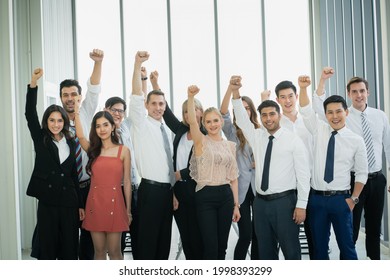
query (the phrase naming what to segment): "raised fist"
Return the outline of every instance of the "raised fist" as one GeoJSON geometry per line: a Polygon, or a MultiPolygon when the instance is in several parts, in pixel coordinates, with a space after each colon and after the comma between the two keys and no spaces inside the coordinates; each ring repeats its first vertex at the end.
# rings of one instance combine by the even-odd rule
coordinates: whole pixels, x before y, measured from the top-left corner
{"type": "Polygon", "coordinates": [[[299,87],[304,88],[306,88],[311,85],[311,81],[309,76],[305,75],[301,75],[303,76],[299,76],[298,81],[298,83],[299,87]]]}
{"type": "Polygon", "coordinates": [[[93,51],[89,53],[90,58],[94,61],[97,62],[101,62],[103,60],[104,56],[104,52],[102,50],[98,49],[93,49],[93,51]]]}
{"type": "Polygon", "coordinates": [[[198,92],[199,94],[200,89],[195,85],[192,85],[188,87],[188,97],[194,97],[198,92]]]}

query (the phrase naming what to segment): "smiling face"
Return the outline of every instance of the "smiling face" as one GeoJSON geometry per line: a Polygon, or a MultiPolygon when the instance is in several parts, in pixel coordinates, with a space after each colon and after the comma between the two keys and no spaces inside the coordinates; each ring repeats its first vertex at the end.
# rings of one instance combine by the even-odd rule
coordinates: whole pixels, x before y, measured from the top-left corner
{"type": "Polygon", "coordinates": [[[114,129],[113,125],[109,122],[109,120],[104,117],[103,117],[96,119],[96,123],[95,127],[96,133],[101,140],[105,140],[110,138],[112,133],[114,129]]]}
{"type": "Polygon", "coordinates": [[[223,121],[221,115],[216,112],[218,111],[213,110],[209,111],[205,110],[207,111],[203,114],[203,124],[209,135],[220,135],[223,124],[223,121]]]}
{"type": "Polygon", "coordinates": [[[280,113],[278,113],[275,107],[266,107],[262,108],[260,113],[261,121],[264,127],[267,129],[268,133],[273,134],[280,128],[280,121],[281,117],[280,113]]]}
{"type": "Polygon", "coordinates": [[[346,118],[348,114],[348,110],[343,107],[342,103],[336,102],[332,103],[327,104],[325,113],[326,115],[327,120],[330,125],[334,130],[338,130],[344,127],[345,126],[346,118]]]}
{"type": "Polygon", "coordinates": [[[123,120],[125,113],[124,109],[124,105],[121,103],[117,103],[108,108],[104,109],[111,114],[112,118],[113,117],[116,127],[120,127],[120,125],[123,120]]]}
{"type": "Polygon", "coordinates": [[[279,90],[279,97],[276,98],[277,101],[280,105],[284,114],[293,113],[296,109],[297,93],[296,95],[292,88],[287,88],[285,89],[279,90]]]}
{"type": "Polygon", "coordinates": [[[166,108],[166,103],[165,99],[163,95],[151,94],[153,95],[150,95],[148,100],[146,104],[146,108],[149,116],[158,121],[161,121],[166,108]]]}
{"type": "Polygon", "coordinates": [[[60,137],[61,134],[60,134],[63,129],[64,125],[64,120],[60,112],[56,111],[57,112],[52,112],[49,116],[47,120],[47,125],[49,130],[55,139],[59,140],[58,137],[60,137]]]}
{"type": "Polygon", "coordinates": [[[70,87],[66,87],[62,88],[61,93],[61,99],[62,105],[65,110],[68,114],[70,113],[74,113],[74,109],[75,103],[79,95],[78,89],[77,86],[72,86],[70,87]]]}
{"type": "Polygon", "coordinates": [[[364,111],[366,107],[367,101],[368,95],[369,97],[369,92],[364,82],[358,82],[354,83],[351,83],[349,87],[348,96],[351,100],[352,102],[352,106],[356,109],[360,111],[364,111]]]}

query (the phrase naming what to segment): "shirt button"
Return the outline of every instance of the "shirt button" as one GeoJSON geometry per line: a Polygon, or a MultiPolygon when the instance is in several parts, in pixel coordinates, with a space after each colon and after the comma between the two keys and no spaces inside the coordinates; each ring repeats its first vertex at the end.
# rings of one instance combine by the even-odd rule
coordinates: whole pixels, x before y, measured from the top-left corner
{"type": "Polygon", "coordinates": [[[113,215],[113,212],[109,213],[112,215],[113,215]]]}
{"type": "Polygon", "coordinates": [[[50,188],[53,186],[50,184],[47,186],[50,188]]]}
{"type": "Polygon", "coordinates": [[[116,201],[114,200],[116,199],[112,199],[112,202],[116,201]]]}
{"type": "Polygon", "coordinates": [[[64,175],[65,174],[61,173],[61,177],[64,177],[64,175]]]}

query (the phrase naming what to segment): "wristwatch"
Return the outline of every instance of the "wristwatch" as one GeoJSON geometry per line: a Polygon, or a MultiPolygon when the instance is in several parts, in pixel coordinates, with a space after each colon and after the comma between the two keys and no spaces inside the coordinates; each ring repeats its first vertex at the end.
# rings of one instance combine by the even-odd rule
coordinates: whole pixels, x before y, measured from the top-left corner
{"type": "Polygon", "coordinates": [[[350,197],[353,202],[355,205],[359,203],[359,198],[357,197],[352,196],[350,197]]]}

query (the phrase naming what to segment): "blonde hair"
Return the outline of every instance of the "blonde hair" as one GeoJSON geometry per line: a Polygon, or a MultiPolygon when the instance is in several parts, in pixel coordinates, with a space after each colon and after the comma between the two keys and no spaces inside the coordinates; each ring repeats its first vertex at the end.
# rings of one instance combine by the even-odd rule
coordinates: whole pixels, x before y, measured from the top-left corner
{"type": "MultiPolygon", "coordinates": [[[[190,126],[189,125],[185,120],[185,118],[184,116],[186,111],[188,111],[188,98],[187,100],[183,102],[182,107],[182,121],[186,126],[190,126]]],[[[195,108],[199,110],[203,113],[203,107],[201,103],[198,99],[194,98],[194,100],[195,108]]]]}
{"type": "Polygon", "coordinates": [[[206,118],[207,114],[214,113],[216,113],[220,118],[223,123],[223,119],[222,115],[218,109],[214,107],[209,107],[211,108],[206,109],[203,114],[202,123],[204,125],[205,125],[204,120],[206,118]]]}

